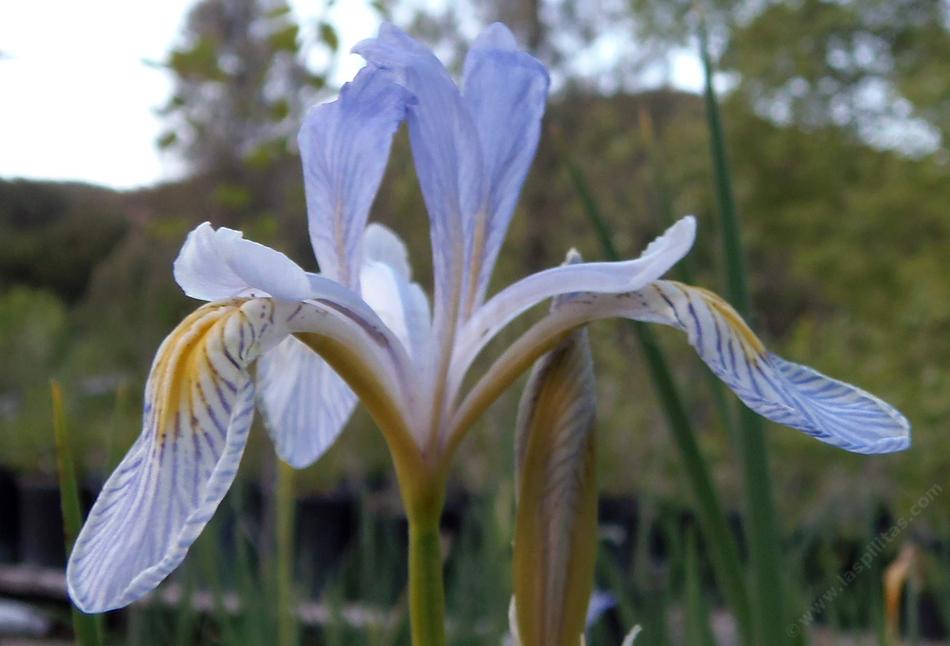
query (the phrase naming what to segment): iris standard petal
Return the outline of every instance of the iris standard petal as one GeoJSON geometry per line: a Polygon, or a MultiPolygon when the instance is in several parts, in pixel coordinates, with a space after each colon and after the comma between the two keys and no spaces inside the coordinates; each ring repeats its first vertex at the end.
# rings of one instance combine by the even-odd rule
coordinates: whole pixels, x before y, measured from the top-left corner
{"type": "Polygon", "coordinates": [[[384,225],[375,222],[369,224],[363,233],[362,242],[363,256],[365,260],[382,262],[388,265],[401,277],[407,281],[411,279],[411,268],[408,250],[405,244],[396,233],[384,225]]]}
{"type": "Polygon", "coordinates": [[[480,142],[488,193],[487,207],[475,220],[472,241],[470,279],[474,283],[468,294],[471,309],[482,302],[496,260],[504,239],[522,185],[536,151],[549,83],[547,71],[539,61],[519,49],[513,35],[504,25],[497,23],[485,29],[475,41],[466,58],[462,90],[464,102],[473,120],[480,142]]]}
{"type": "Polygon", "coordinates": [[[649,244],[639,259],[627,261],[571,264],[539,272],[521,280],[500,292],[477,310],[462,330],[452,369],[453,384],[460,381],[479,352],[501,329],[517,316],[548,298],[573,292],[620,293],[639,289],[660,277],[689,251],[695,238],[695,218],[687,215],[649,244]]]}
{"type": "Polygon", "coordinates": [[[259,360],[257,371],[258,399],[267,430],[272,439],[279,457],[295,468],[304,468],[315,462],[336,440],[354,410],[357,398],[340,376],[321,357],[295,338],[287,338],[259,360]]]}
{"type": "Polygon", "coordinates": [[[478,134],[458,89],[443,66],[430,50],[393,26],[387,24],[382,26],[378,37],[359,43],[353,50],[373,64],[392,71],[416,99],[408,108],[409,133],[417,172],[430,219],[435,281],[435,326],[449,336],[448,327],[454,325],[466,277],[465,259],[472,236],[473,222],[486,205],[486,193],[478,134]]]}
{"type": "Polygon", "coordinates": [[[298,136],[298,141],[303,163],[311,241],[323,275],[354,288],[359,278],[359,242],[372,203],[378,190],[389,155],[392,138],[405,114],[406,104],[411,95],[394,81],[390,72],[370,66],[360,71],[352,82],[345,85],[336,101],[317,106],[309,112],[298,136]]]}
{"type": "Polygon", "coordinates": [[[634,301],[629,305],[631,318],[654,321],[673,326],[685,332],[690,342],[704,361],[752,410],[775,422],[798,429],[824,442],[849,451],[867,454],[888,453],[908,448],[910,444],[910,424],[898,411],[878,398],[854,386],[828,377],[810,368],[789,362],[769,352],[734,310],[718,296],[706,290],[669,281],[659,281],[631,296],[634,301]]]}
{"type": "Polygon", "coordinates": [[[158,350],[147,385],[143,432],[103,488],[77,540],[66,571],[70,596],[79,608],[87,612],[100,612],[129,604],[154,588],[180,563],[222,499],[234,479],[253,416],[254,387],[246,367],[282,334],[270,321],[274,306],[270,300],[256,299],[239,304],[221,303],[202,306],[175,329],[158,350]]]}
{"type": "Polygon", "coordinates": [[[411,282],[407,249],[395,233],[381,225],[373,223],[367,227],[363,240],[364,258],[361,278],[363,297],[401,342],[412,357],[418,362],[426,351],[430,336],[430,315],[427,297],[421,287],[416,283],[411,282]]]}
{"type": "Polygon", "coordinates": [[[190,232],[174,264],[175,279],[187,295],[197,299],[210,301],[250,295],[269,295],[290,300],[299,300],[311,296],[310,284],[305,272],[284,254],[252,241],[244,240],[242,232],[223,227],[216,230],[206,221],[190,232]]]}

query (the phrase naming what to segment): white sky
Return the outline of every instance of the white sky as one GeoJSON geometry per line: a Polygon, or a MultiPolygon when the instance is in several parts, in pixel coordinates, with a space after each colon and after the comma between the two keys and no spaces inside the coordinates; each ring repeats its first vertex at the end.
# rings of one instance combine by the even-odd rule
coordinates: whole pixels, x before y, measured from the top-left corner
{"type": "MultiPolygon", "coordinates": [[[[161,121],[154,111],[168,99],[173,84],[169,73],[146,63],[162,61],[177,38],[193,0],[130,1],[126,0],[7,0],[0,7],[0,178],[18,177],[81,180],[118,188],[141,186],[174,176],[179,169],[170,155],[160,153],[154,144],[162,130],[161,121]]],[[[371,35],[378,28],[372,11],[351,10],[354,33],[342,35],[342,45],[347,48],[360,38],[371,35]]]]}
{"type": "Polygon", "coordinates": [[[19,1],[9,0],[0,4],[0,100],[0,176],[83,180],[118,187],[129,187],[150,183],[162,176],[162,164],[154,145],[160,126],[153,110],[167,98],[171,85],[166,72],[145,65],[145,60],[161,61],[178,31],[190,0],[163,0],[159,2],[40,0],[19,1]]]}
{"type": "MultiPolygon", "coordinates": [[[[155,111],[170,95],[172,84],[169,73],[146,62],[163,60],[177,38],[193,0],[6,0],[0,3],[0,178],[19,177],[84,181],[119,188],[132,188],[171,178],[180,170],[170,155],[161,154],[154,145],[162,125],[155,111]]],[[[341,50],[346,51],[359,40],[375,33],[379,23],[374,13],[362,2],[341,2],[329,16],[341,32],[341,50]]],[[[695,86],[701,76],[696,62],[689,57],[677,57],[673,62],[673,76],[685,82],[676,85],[695,86]]],[[[316,15],[320,2],[300,0],[291,3],[306,16],[316,15]]],[[[361,64],[357,57],[343,60],[342,76],[351,75],[361,64]]]]}

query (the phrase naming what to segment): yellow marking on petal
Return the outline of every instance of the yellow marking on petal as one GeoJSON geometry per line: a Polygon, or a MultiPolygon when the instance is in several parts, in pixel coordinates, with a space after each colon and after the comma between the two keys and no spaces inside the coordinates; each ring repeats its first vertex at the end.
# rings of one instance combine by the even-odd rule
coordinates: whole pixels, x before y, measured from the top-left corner
{"type": "Polygon", "coordinates": [[[351,278],[350,263],[346,251],[346,243],[345,232],[346,230],[344,208],[341,200],[337,199],[335,206],[333,215],[334,225],[333,229],[336,252],[337,275],[336,278],[342,285],[349,285],[351,278]]]}
{"type": "Polygon", "coordinates": [[[230,315],[239,310],[236,302],[207,304],[184,319],[166,339],[161,346],[150,377],[152,382],[149,394],[154,409],[158,438],[164,438],[174,427],[174,421],[179,413],[183,401],[191,401],[191,387],[199,380],[201,372],[199,361],[203,359],[210,334],[226,322],[230,315]]]}
{"type": "Polygon", "coordinates": [[[732,306],[718,295],[704,288],[686,285],[678,282],[673,283],[685,291],[697,293],[707,304],[717,314],[736,332],[743,344],[749,359],[755,359],[767,353],[764,345],[732,306]]]}
{"type": "Polygon", "coordinates": [[[476,305],[475,300],[481,273],[484,252],[487,239],[487,231],[488,215],[485,213],[481,213],[475,217],[475,228],[473,233],[472,250],[472,264],[469,268],[469,277],[468,292],[465,306],[463,313],[467,318],[474,310],[476,305]]]}

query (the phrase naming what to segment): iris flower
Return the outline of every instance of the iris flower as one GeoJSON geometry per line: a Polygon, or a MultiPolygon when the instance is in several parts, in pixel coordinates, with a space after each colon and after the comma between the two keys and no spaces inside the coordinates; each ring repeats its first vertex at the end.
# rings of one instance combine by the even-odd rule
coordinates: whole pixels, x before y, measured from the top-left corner
{"type": "Polygon", "coordinates": [[[174,265],[175,278],[187,295],[206,302],[170,333],[157,352],[146,387],[142,433],[103,488],[76,543],[68,565],[69,593],[78,607],[90,613],[126,606],[156,587],[182,560],[234,481],[255,409],[259,408],[280,457],[298,468],[312,463],[334,441],[359,399],[377,423],[391,452],[410,525],[410,608],[413,630],[442,614],[441,577],[437,531],[448,467],[464,435],[488,406],[536,361],[584,325],[598,319],[618,317],[661,323],[682,330],[701,358],[753,411],[836,446],[863,454],[895,451],[909,446],[909,424],[898,412],[871,394],[770,354],[730,306],[707,290],[658,279],[692,247],[696,225],[692,217],[683,218],[650,244],[639,258],[622,262],[577,262],[532,274],[488,297],[490,277],[538,142],[549,82],[545,66],[520,49],[508,29],[496,23],[480,34],[466,57],[461,89],[429,49],[390,25],[354,49],[368,62],[335,101],[312,108],[299,134],[312,245],[321,273],[308,273],[283,254],[243,238],[240,232],[203,223],[190,233],[174,265]],[[409,251],[391,230],[366,222],[386,165],[393,134],[405,120],[430,225],[434,280],[432,299],[411,278],[409,251]],[[492,339],[513,320],[544,301],[569,293],[576,294],[545,314],[476,378],[466,381],[473,363],[492,339]]]}

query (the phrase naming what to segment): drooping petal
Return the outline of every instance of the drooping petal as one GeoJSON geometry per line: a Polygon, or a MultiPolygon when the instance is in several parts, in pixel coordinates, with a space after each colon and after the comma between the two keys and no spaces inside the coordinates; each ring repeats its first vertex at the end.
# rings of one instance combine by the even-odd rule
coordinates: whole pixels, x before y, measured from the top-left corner
{"type": "Polygon", "coordinates": [[[460,381],[476,356],[491,339],[514,318],[546,299],[562,294],[578,292],[607,293],[621,293],[638,289],[657,279],[690,250],[695,236],[695,218],[686,216],[673,225],[662,235],[650,243],[638,259],[621,262],[605,262],[572,264],[543,271],[524,278],[503,290],[478,309],[462,330],[453,362],[452,372],[453,384],[460,381]]]}
{"type": "Polygon", "coordinates": [[[412,363],[401,342],[370,308],[364,305],[372,316],[365,317],[345,303],[324,299],[302,303],[282,302],[276,320],[312,351],[318,354],[362,401],[379,428],[390,441],[390,447],[412,441],[407,422],[413,401],[412,363]]]}
{"type": "Polygon", "coordinates": [[[272,301],[256,299],[240,305],[232,303],[206,305],[187,318],[163,343],[153,364],[147,386],[143,432],[103,488],[77,540],[69,561],[67,576],[70,595],[78,607],[87,612],[100,612],[129,604],[157,586],[180,562],[212,515],[234,479],[253,416],[254,387],[246,366],[280,337],[280,331],[270,323],[272,301]]]}
{"type": "MultiPolygon", "coordinates": [[[[315,462],[336,440],[352,413],[357,398],[339,375],[324,359],[295,339],[288,338],[259,360],[257,372],[258,400],[267,430],[281,459],[296,468],[303,468],[315,462]]],[[[400,354],[401,348],[372,307],[350,289],[339,283],[323,276],[307,273],[311,299],[345,313],[360,324],[380,331],[393,342],[395,353],[400,354]]]]}
{"type": "Polygon", "coordinates": [[[361,276],[363,297],[403,344],[412,357],[420,358],[427,348],[430,332],[430,325],[428,301],[424,292],[418,284],[411,282],[407,251],[405,246],[395,233],[380,224],[372,223],[367,228],[363,239],[364,259],[361,276]]]}
{"type": "MultiPolygon", "coordinates": [[[[293,467],[302,468],[316,461],[336,440],[355,408],[356,397],[345,383],[325,361],[296,339],[291,338],[263,357],[258,364],[258,397],[267,427],[280,457],[293,467]]],[[[407,249],[395,234],[382,225],[371,223],[362,235],[362,264],[360,284],[367,307],[351,308],[354,314],[387,326],[411,356],[419,356],[428,341],[429,315],[426,297],[418,285],[411,282],[407,249]]]]}
{"type": "Polygon", "coordinates": [[[443,66],[430,50],[393,26],[384,24],[378,37],[358,44],[353,50],[373,64],[393,72],[416,99],[408,108],[409,133],[417,172],[430,219],[435,280],[435,324],[443,337],[450,334],[447,328],[453,326],[458,314],[457,309],[465,283],[466,269],[465,262],[476,217],[486,206],[486,192],[478,134],[458,89],[443,66]]]}
{"type": "Polygon", "coordinates": [[[259,360],[257,372],[259,402],[265,423],[280,458],[295,468],[304,468],[315,462],[336,440],[354,410],[357,398],[340,376],[318,355],[296,338],[288,338],[259,360]]]}
{"type": "Polygon", "coordinates": [[[882,400],[854,386],[825,376],[810,368],[789,362],[767,351],[734,310],[718,297],[708,291],[667,281],[658,281],[637,291],[615,294],[587,294],[573,300],[538,322],[511,345],[475,384],[454,412],[450,426],[453,439],[471,425],[539,356],[549,351],[576,327],[596,320],[619,317],[669,325],[684,331],[702,359],[754,411],[775,422],[796,428],[822,441],[849,451],[867,454],[888,453],[907,449],[910,444],[910,425],[906,418],[882,400]]]}
{"type": "Polygon", "coordinates": [[[174,264],[175,279],[187,295],[197,299],[211,301],[251,295],[269,295],[290,300],[301,300],[312,295],[306,272],[284,254],[252,241],[244,240],[242,232],[223,227],[216,230],[206,221],[190,232],[174,264]]]}
{"type": "Polygon", "coordinates": [[[519,49],[513,35],[504,25],[497,23],[485,29],[474,42],[466,57],[463,81],[463,100],[474,122],[481,146],[489,202],[474,224],[470,279],[475,283],[467,295],[473,308],[482,302],[499,251],[501,247],[522,185],[535,154],[548,91],[549,79],[545,67],[536,59],[519,49]]]}
{"type": "Polygon", "coordinates": [[[852,452],[870,454],[894,452],[909,448],[910,428],[908,421],[895,409],[875,396],[849,384],[828,377],[808,367],[790,362],[768,351],[734,310],[718,296],[706,290],[669,281],[658,281],[637,293],[638,302],[631,304],[631,317],[671,325],[685,332],[690,343],[708,366],[753,410],[772,421],[798,429],[824,442],[852,452]]]}
{"type": "Polygon", "coordinates": [[[359,279],[359,241],[387,163],[393,136],[405,115],[406,102],[410,99],[409,93],[394,82],[391,73],[369,65],[363,69],[352,82],[345,85],[336,101],[317,106],[310,111],[297,138],[303,162],[311,241],[323,275],[355,288],[359,279]]]}
{"type": "Polygon", "coordinates": [[[203,306],[176,328],[160,347],[149,377],[142,434],[106,484],[74,546],[67,573],[70,596],[86,612],[99,612],[127,605],[157,586],[179,563],[220,502],[234,478],[253,415],[254,387],[249,365],[292,333],[316,352],[320,353],[362,398],[392,446],[405,453],[412,440],[406,424],[408,403],[402,393],[410,370],[399,342],[380,321],[363,319],[344,305],[257,298],[213,303],[203,306]]]}
{"type": "Polygon", "coordinates": [[[556,349],[536,361],[524,391],[518,411],[516,442],[517,513],[513,559],[514,589],[519,633],[523,643],[577,646],[584,631],[588,606],[594,583],[594,565],[597,542],[597,490],[594,463],[594,440],[595,400],[593,366],[586,330],[572,332],[556,349]]]}

